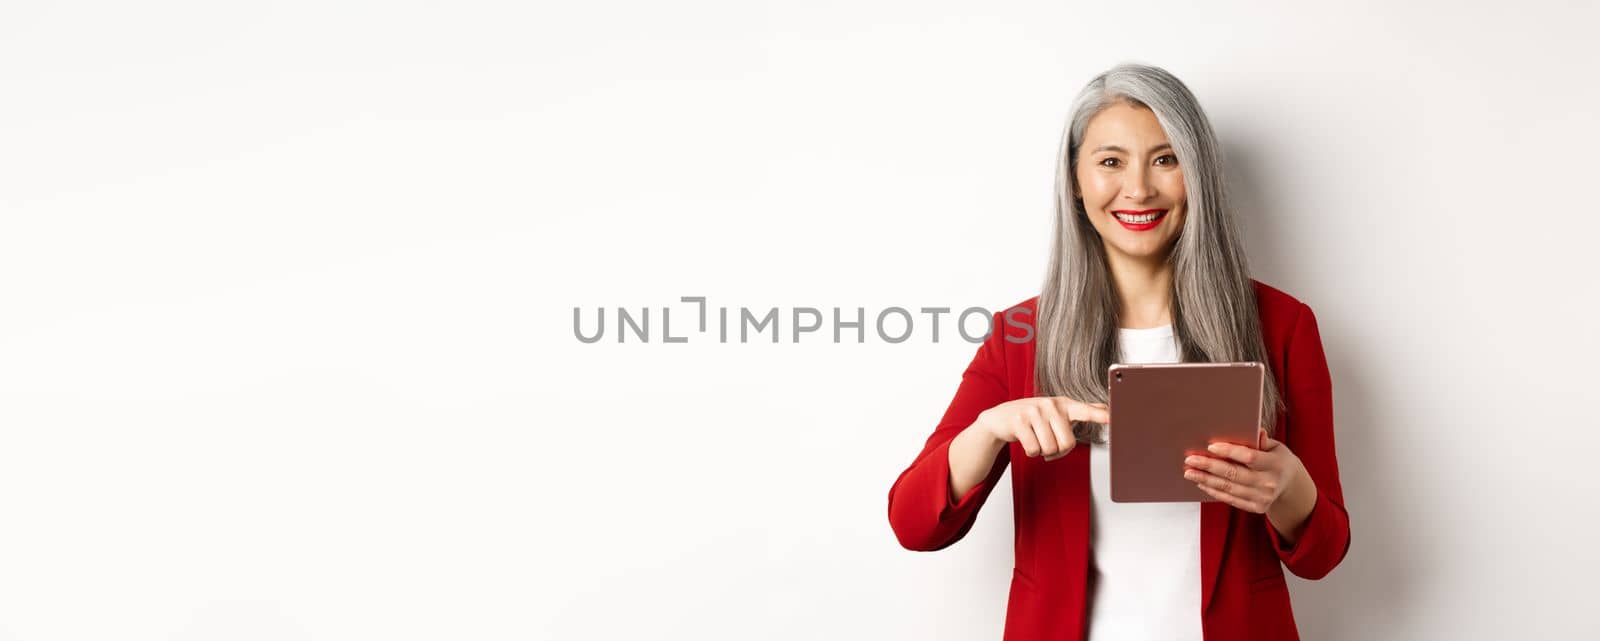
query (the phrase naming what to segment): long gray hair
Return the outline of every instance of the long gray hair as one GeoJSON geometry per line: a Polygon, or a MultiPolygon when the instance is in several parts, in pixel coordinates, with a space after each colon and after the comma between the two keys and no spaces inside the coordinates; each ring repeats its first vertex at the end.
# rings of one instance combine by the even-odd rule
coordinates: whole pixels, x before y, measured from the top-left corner
{"type": "MultiPolygon", "coordinates": [[[[1110,105],[1125,103],[1151,110],[1168,137],[1183,173],[1187,200],[1185,220],[1167,260],[1173,267],[1170,312],[1182,362],[1270,362],[1262,337],[1255,294],[1247,268],[1247,260],[1226,194],[1219,146],[1208,120],[1192,92],[1170,72],[1149,65],[1121,64],[1093,78],[1077,96],[1062,136],[1055,179],[1056,209],[1052,257],[1037,305],[1035,392],[1041,396],[1067,396],[1083,402],[1108,402],[1107,371],[1119,354],[1118,336],[1120,301],[1111,279],[1103,242],[1073,192],[1079,148],[1090,120],[1110,105]]],[[[1272,434],[1282,405],[1271,367],[1267,364],[1260,423],[1272,434]]],[[[1097,423],[1074,423],[1073,432],[1079,441],[1104,442],[1104,426],[1097,423]]]]}

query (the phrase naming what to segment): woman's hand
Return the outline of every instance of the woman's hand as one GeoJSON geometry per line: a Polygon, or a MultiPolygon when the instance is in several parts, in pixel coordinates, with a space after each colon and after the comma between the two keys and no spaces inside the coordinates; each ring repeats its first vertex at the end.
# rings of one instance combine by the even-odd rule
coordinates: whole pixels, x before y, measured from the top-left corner
{"type": "Polygon", "coordinates": [[[1316,502],[1316,488],[1300,459],[1284,444],[1266,436],[1265,431],[1258,428],[1258,442],[1265,444],[1260,449],[1226,443],[1212,443],[1208,450],[1221,458],[1193,455],[1186,457],[1184,475],[1210,496],[1237,508],[1255,513],[1266,514],[1280,534],[1292,542],[1316,502]]]}
{"type": "Polygon", "coordinates": [[[1043,456],[1047,462],[1063,457],[1076,445],[1071,422],[1079,421],[1109,424],[1108,406],[1098,403],[1085,403],[1063,396],[1018,399],[997,405],[980,413],[973,425],[997,441],[1007,443],[1020,441],[1028,457],[1043,456]]]}

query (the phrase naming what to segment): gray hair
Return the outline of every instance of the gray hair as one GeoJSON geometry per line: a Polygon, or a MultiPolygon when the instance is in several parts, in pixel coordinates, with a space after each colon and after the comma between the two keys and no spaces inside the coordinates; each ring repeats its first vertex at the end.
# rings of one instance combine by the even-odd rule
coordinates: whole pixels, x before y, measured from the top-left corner
{"type": "MultiPolygon", "coordinates": [[[[1123,63],[1093,78],[1076,97],[1062,137],[1055,180],[1056,207],[1053,249],[1048,271],[1038,298],[1035,379],[1038,396],[1067,396],[1083,402],[1108,402],[1107,371],[1117,357],[1120,302],[1110,276],[1104,246],[1081,203],[1073,195],[1079,148],[1090,120],[1104,109],[1120,102],[1151,110],[1163,128],[1183,170],[1187,204],[1185,220],[1167,260],[1174,267],[1170,311],[1182,362],[1269,361],[1262,335],[1254,289],[1248,271],[1246,257],[1226,192],[1219,144],[1207,118],[1195,97],[1179,79],[1159,67],[1123,63]]],[[[1283,405],[1269,364],[1264,385],[1261,423],[1271,435],[1283,405]]],[[[1075,423],[1072,430],[1079,441],[1104,442],[1104,426],[1097,423],[1075,423]]]]}

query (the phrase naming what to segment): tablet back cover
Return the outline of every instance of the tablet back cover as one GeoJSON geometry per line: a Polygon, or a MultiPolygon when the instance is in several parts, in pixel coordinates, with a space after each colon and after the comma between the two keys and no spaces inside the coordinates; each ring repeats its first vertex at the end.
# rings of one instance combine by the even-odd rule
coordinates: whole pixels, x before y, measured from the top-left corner
{"type": "Polygon", "coordinates": [[[1223,441],[1255,447],[1265,368],[1259,363],[1243,363],[1191,363],[1114,365],[1108,372],[1110,422],[1111,499],[1117,502],[1194,502],[1214,500],[1183,477],[1185,455],[1215,456],[1205,449],[1210,442],[1223,441]]]}

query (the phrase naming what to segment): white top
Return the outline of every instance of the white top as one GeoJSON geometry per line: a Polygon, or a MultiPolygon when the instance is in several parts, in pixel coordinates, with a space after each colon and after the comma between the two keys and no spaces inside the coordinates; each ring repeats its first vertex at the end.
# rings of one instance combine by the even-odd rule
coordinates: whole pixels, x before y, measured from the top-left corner
{"type": "MultiPolygon", "coordinates": [[[[1113,503],[1110,498],[1109,445],[1090,445],[1091,496],[1091,596],[1088,638],[1093,641],[1201,641],[1202,635],[1200,573],[1200,503],[1113,503]]],[[[1120,363],[1182,362],[1170,324],[1159,328],[1119,329],[1120,363]]],[[[1173,460],[1174,473],[1181,471],[1182,461],[1173,460]]]]}

